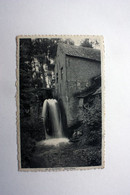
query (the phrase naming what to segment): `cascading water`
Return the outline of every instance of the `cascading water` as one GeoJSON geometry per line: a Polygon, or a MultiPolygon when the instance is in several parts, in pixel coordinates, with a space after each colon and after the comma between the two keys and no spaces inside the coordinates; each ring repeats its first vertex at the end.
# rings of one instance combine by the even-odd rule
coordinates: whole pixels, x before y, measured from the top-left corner
{"type": "Polygon", "coordinates": [[[63,131],[61,116],[60,109],[58,103],[56,99],[46,99],[43,104],[42,116],[43,120],[44,128],[45,129],[46,141],[44,141],[45,144],[47,140],[47,143],[51,145],[52,141],[54,146],[55,145],[62,142],[68,142],[68,140],[69,139],[65,138],[63,131]]]}
{"type": "Polygon", "coordinates": [[[46,99],[43,104],[42,116],[43,120],[44,127],[45,131],[46,140],[44,140],[44,144],[47,145],[60,145],[62,143],[68,143],[69,140],[64,136],[62,123],[60,109],[58,103],[56,99],[46,99]]]}

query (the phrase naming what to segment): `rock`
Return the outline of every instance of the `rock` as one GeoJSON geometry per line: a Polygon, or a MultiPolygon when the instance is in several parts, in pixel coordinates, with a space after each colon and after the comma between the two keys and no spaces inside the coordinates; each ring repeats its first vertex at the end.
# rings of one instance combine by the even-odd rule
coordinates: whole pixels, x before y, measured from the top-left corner
{"type": "Polygon", "coordinates": [[[72,136],[72,137],[74,140],[77,136],[77,132],[75,131],[72,136]]]}
{"type": "Polygon", "coordinates": [[[77,137],[81,136],[83,134],[82,131],[77,131],[77,137]]]}

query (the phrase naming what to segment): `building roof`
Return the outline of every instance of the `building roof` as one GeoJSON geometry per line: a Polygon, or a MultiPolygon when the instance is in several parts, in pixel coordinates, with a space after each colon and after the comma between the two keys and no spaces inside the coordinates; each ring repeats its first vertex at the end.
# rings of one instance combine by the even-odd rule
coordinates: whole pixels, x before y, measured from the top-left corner
{"type": "Polygon", "coordinates": [[[97,61],[101,61],[100,52],[100,50],[91,48],[84,47],[78,46],[68,45],[70,44],[59,43],[60,50],[61,48],[63,52],[67,55],[71,56],[84,58],[97,61]]]}

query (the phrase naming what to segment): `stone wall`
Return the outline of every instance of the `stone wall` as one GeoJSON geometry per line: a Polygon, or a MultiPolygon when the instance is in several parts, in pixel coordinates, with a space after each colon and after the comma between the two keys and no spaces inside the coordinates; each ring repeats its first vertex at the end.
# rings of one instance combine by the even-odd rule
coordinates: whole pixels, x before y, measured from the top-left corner
{"type": "Polygon", "coordinates": [[[65,56],[65,54],[61,51],[59,47],[58,48],[56,59],[55,68],[55,89],[56,95],[59,99],[60,96],[65,96],[64,91],[65,93],[66,77],[66,72],[65,59],[66,61],[65,56]],[[61,68],[63,68],[63,77],[61,80],[61,68]],[[57,80],[57,75],[58,77],[58,83],[57,80]]]}
{"type": "MultiPolygon", "coordinates": [[[[100,74],[101,73],[101,69],[100,62],[90,60],[81,58],[71,57],[67,56],[67,80],[70,81],[76,81],[82,84],[82,82],[86,82],[86,86],[87,85],[89,81],[92,77],[96,77],[95,76],[100,74]]],[[[80,85],[79,86],[80,88],[80,85]]]]}
{"type": "Polygon", "coordinates": [[[92,61],[86,59],[71,57],[67,56],[66,58],[67,64],[67,82],[66,80],[67,85],[66,90],[68,99],[66,112],[67,114],[67,120],[68,126],[70,126],[77,122],[82,120],[82,113],[80,107],[82,106],[78,99],[74,97],[74,93],[79,92],[91,86],[91,79],[101,73],[101,69],[100,62],[92,61]]]}

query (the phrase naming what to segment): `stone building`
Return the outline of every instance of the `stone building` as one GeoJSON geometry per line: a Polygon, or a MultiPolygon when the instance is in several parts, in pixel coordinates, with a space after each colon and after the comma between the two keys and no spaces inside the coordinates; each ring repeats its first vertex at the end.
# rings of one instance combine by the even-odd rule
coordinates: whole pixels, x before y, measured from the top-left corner
{"type": "Polygon", "coordinates": [[[83,105],[83,98],[77,98],[74,94],[79,93],[86,89],[90,88],[91,84],[93,78],[99,75],[101,75],[101,61],[100,50],[89,48],[77,46],[74,46],[66,44],[60,43],[57,49],[57,53],[55,65],[55,96],[62,104],[67,123],[67,126],[70,127],[74,125],[79,121],[82,121],[82,109],[80,109],[83,105]]]}

